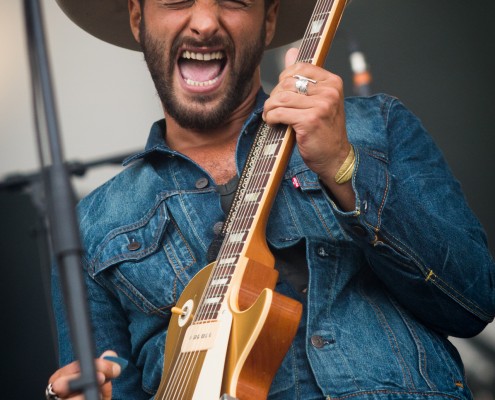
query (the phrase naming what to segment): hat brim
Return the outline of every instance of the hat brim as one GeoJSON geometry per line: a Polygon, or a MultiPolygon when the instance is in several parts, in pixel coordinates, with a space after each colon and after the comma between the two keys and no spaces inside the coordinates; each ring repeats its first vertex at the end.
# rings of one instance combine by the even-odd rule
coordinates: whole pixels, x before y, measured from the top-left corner
{"type": "MultiPolygon", "coordinates": [[[[140,46],[135,40],[130,29],[128,6],[128,0],[56,0],[60,7],[71,20],[85,31],[102,40],[120,47],[140,51],[140,46]]],[[[302,38],[317,0],[281,0],[276,32],[274,38],[268,48],[269,49],[278,47],[295,41],[302,38]]]]}

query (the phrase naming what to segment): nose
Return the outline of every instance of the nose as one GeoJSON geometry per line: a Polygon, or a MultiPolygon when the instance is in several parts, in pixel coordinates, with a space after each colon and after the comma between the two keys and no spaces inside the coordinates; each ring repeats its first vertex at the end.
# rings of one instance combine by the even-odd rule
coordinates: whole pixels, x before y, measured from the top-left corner
{"type": "Polygon", "coordinates": [[[206,40],[214,36],[220,28],[219,11],[218,6],[214,5],[210,2],[206,2],[196,1],[191,11],[191,16],[189,25],[191,33],[198,39],[202,40],[206,40]]]}

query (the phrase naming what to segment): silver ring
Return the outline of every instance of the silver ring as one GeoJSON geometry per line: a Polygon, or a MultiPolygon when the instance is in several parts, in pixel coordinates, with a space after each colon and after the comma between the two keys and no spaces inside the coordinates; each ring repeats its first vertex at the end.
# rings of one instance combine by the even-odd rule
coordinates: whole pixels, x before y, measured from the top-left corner
{"type": "Polygon", "coordinates": [[[57,395],[53,390],[53,384],[51,383],[50,382],[46,388],[45,393],[46,400],[61,400],[61,398],[57,396],[57,395]]]}
{"type": "Polygon", "coordinates": [[[308,95],[308,83],[310,82],[316,85],[317,81],[303,76],[301,75],[294,75],[293,77],[297,79],[295,83],[296,90],[298,94],[308,95]]]}

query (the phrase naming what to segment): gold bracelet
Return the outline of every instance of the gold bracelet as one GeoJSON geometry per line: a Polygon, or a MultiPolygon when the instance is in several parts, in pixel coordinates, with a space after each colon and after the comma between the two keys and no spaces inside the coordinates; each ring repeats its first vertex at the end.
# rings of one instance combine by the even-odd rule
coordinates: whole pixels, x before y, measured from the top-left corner
{"type": "Polygon", "coordinates": [[[344,162],[336,174],[334,179],[337,184],[342,184],[348,182],[352,177],[355,165],[356,157],[355,159],[355,154],[352,144],[350,150],[344,162]]]}

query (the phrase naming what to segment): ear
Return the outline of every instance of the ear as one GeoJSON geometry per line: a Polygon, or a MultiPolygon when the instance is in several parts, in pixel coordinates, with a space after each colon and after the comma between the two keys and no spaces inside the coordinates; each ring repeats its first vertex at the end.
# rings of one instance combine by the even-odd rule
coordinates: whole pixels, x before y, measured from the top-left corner
{"type": "Polygon", "coordinates": [[[266,35],[265,46],[268,46],[271,42],[275,34],[277,18],[278,14],[280,0],[274,0],[266,12],[265,24],[266,30],[266,35]]]}
{"type": "Polygon", "coordinates": [[[140,25],[142,16],[142,12],[139,0],[128,0],[128,5],[130,20],[130,25],[132,33],[135,39],[139,43],[140,41],[139,39],[140,35],[140,25]]]}

